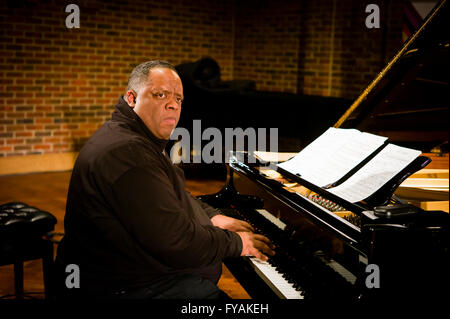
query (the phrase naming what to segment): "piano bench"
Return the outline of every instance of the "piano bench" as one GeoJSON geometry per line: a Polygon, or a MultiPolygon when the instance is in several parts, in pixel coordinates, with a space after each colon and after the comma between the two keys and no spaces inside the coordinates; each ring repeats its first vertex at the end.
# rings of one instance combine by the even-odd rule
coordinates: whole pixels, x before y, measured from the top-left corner
{"type": "Polygon", "coordinates": [[[53,242],[46,237],[49,232],[53,231],[57,220],[52,214],[21,202],[10,202],[0,206],[0,266],[14,264],[14,274],[15,294],[11,295],[0,296],[1,299],[13,297],[20,299],[31,297],[24,293],[23,276],[23,262],[36,259],[42,259],[43,263],[43,270],[45,297],[49,299],[51,288],[51,271],[53,267],[53,242]]]}

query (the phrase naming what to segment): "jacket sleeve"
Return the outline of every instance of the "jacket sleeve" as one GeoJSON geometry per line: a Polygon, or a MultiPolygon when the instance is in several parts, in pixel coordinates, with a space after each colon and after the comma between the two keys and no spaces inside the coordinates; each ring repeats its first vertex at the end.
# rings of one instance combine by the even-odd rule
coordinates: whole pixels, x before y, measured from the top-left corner
{"type": "Polygon", "coordinates": [[[218,209],[214,208],[208,204],[189,194],[195,201],[197,201],[202,208],[208,216],[210,219],[215,216],[221,214],[221,213],[218,209]]]}
{"type": "Polygon", "coordinates": [[[240,256],[242,249],[242,242],[238,234],[209,225],[202,225],[192,219],[185,213],[163,168],[156,164],[149,166],[132,168],[123,174],[113,183],[113,196],[115,203],[115,212],[119,221],[130,235],[145,251],[169,266],[176,267],[196,267],[212,265],[221,262],[224,258],[240,256]]]}

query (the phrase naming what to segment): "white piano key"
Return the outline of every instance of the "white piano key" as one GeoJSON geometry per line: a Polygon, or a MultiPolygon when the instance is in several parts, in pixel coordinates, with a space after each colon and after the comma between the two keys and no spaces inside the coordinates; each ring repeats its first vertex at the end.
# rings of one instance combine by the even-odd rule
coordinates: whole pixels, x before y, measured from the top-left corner
{"type": "Polygon", "coordinates": [[[254,257],[250,257],[249,259],[252,265],[257,273],[269,286],[280,298],[289,299],[303,299],[302,292],[294,288],[292,284],[291,284],[270,264],[268,262],[262,261],[254,257]]]}
{"type": "Polygon", "coordinates": [[[258,212],[269,221],[273,224],[275,225],[282,230],[284,230],[285,229],[287,225],[266,210],[262,209],[257,209],[256,211],[258,212]]]}
{"type": "Polygon", "coordinates": [[[357,277],[354,275],[348,270],[340,264],[337,262],[333,260],[331,260],[326,264],[329,266],[343,277],[349,282],[352,284],[355,284],[357,277]]]}

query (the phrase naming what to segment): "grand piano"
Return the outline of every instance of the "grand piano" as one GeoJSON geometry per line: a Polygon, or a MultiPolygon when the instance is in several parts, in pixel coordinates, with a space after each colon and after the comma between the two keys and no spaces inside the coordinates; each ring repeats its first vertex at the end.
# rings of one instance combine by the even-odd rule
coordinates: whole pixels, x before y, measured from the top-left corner
{"type": "Polygon", "coordinates": [[[404,44],[394,57],[335,124],[336,128],[353,128],[387,137],[395,144],[420,150],[424,153],[417,162],[383,190],[383,196],[356,203],[349,203],[319,187],[279,172],[275,176],[263,173],[268,164],[255,160],[254,154],[234,152],[230,156],[226,186],[219,193],[201,196],[200,199],[221,210],[225,214],[248,221],[261,233],[270,238],[276,246],[276,255],[264,263],[252,257],[233,258],[224,263],[253,299],[285,298],[290,299],[321,300],[326,299],[350,301],[361,300],[432,299],[448,297],[450,262],[449,213],[441,210],[429,210],[396,194],[398,184],[414,173],[440,162],[448,171],[448,20],[448,1],[441,1],[428,16],[422,25],[404,44]]]}

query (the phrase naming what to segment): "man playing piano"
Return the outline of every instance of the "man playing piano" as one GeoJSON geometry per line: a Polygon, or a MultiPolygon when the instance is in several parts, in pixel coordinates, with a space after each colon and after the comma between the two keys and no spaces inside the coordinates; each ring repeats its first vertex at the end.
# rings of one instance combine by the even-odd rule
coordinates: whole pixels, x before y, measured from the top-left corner
{"type": "Polygon", "coordinates": [[[215,209],[203,203],[186,192],[183,171],[172,164],[164,149],[171,133],[178,123],[183,97],[182,83],[173,66],[165,61],[150,61],[138,65],[130,75],[126,95],[119,98],[111,120],[107,122],[93,135],[80,152],[73,170],[68,193],[65,220],[65,235],[58,248],[56,263],[60,270],[58,284],[64,296],[101,298],[220,298],[226,296],[216,285],[221,273],[221,266],[224,258],[251,255],[264,260],[274,253],[272,244],[265,236],[254,234],[251,224],[222,215],[215,209]],[[76,265],[79,270],[79,285],[68,285],[67,265],[76,265]]]}

